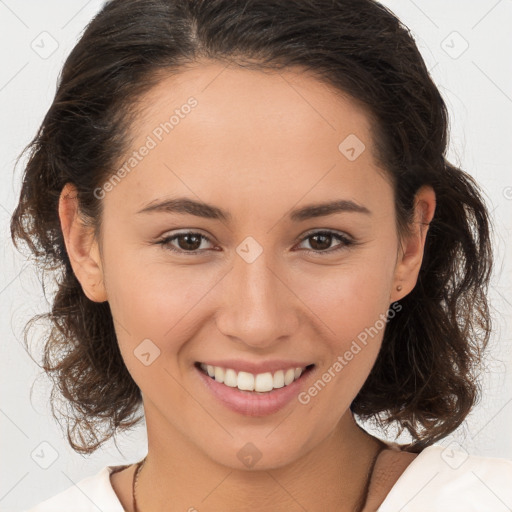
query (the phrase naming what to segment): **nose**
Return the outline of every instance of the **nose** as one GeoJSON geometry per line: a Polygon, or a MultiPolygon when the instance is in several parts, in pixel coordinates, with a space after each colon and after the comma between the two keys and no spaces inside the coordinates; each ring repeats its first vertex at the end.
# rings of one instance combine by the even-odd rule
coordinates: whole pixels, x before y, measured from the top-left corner
{"type": "Polygon", "coordinates": [[[240,258],[235,258],[234,267],[224,280],[219,292],[221,300],[216,316],[217,326],[221,333],[235,341],[253,348],[264,349],[269,348],[290,336],[297,330],[299,323],[300,300],[296,296],[288,283],[284,272],[279,270],[265,256],[265,251],[254,261],[249,263],[240,258]]]}

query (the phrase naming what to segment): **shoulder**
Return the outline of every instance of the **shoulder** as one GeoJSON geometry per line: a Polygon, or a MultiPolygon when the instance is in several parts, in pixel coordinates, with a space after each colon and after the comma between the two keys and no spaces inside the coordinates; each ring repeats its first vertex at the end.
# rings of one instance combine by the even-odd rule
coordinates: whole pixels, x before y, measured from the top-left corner
{"type": "Polygon", "coordinates": [[[394,512],[407,506],[407,512],[430,512],[439,511],[462,512],[496,512],[509,510],[512,503],[512,460],[472,455],[467,452],[459,445],[442,446],[435,444],[426,448],[414,458],[392,488],[384,501],[378,509],[378,512],[394,512]]]}
{"type": "Polygon", "coordinates": [[[76,483],[57,494],[39,503],[24,512],[69,512],[71,509],[74,512],[96,512],[100,510],[103,512],[125,512],[112,487],[110,480],[110,473],[118,467],[114,466],[106,466],[94,475],[85,478],[76,483]]]}

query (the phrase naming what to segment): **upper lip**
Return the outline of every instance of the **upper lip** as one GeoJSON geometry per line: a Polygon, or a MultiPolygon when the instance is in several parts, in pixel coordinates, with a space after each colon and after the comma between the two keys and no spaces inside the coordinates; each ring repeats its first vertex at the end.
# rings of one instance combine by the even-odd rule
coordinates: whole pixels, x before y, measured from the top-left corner
{"type": "Polygon", "coordinates": [[[208,365],[220,367],[226,369],[230,368],[237,372],[243,371],[254,374],[259,374],[268,372],[273,373],[279,370],[286,370],[292,368],[304,368],[311,365],[311,363],[287,360],[276,360],[260,362],[253,362],[234,359],[228,360],[214,360],[198,361],[201,363],[208,365]]]}

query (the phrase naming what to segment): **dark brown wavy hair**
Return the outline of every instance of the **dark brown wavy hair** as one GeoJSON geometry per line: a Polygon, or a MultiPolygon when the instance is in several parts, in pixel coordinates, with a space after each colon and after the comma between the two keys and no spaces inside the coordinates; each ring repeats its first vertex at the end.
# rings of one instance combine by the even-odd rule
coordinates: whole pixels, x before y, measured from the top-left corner
{"type": "Polygon", "coordinates": [[[64,397],[67,437],[75,452],[90,453],[115,434],[140,422],[141,393],[125,366],[119,349],[108,302],[98,303],[88,300],[73,272],[63,240],[58,213],[59,194],[67,182],[76,186],[81,213],[99,233],[103,203],[94,193],[115,171],[116,165],[130,146],[130,129],[140,112],[138,100],[162,79],[204,58],[252,69],[284,70],[292,66],[299,66],[360,104],[371,120],[375,158],[386,171],[394,187],[397,232],[404,235],[411,225],[415,192],[424,184],[434,187],[438,205],[427,235],[424,257],[415,289],[400,301],[402,309],[386,326],[382,347],[371,373],[349,408],[363,420],[376,419],[383,428],[393,425],[413,436],[408,451],[417,452],[454,431],[463,421],[482,394],[477,376],[492,329],[487,294],[492,265],[490,217],[479,188],[470,175],[447,161],[448,111],[409,30],[386,7],[373,0],[112,0],[93,18],[68,57],[59,76],[55,97],[35,137],[21,153],[29,152],[18,204],[11,218],[11,237],[19,250],[21,240],[28,246],[43,276],[49,271],[57,283],[50,312],[31,318],[24,328],[24,345],[31,323],[41,319],[49,323],[41,366],[54,382],[50,404],[56,420],[55,396],[64,397]]]}

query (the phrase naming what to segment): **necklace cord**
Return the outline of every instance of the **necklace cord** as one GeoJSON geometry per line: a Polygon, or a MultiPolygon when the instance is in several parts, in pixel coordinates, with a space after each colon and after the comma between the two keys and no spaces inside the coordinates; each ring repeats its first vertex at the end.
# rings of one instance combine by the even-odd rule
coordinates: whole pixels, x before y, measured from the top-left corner
{"type": "Polygon", "coordinates": [[[380,446],[373,458],[370,466],[366,483],[365,487],[363,490],[362,495],[360,499],[358,509],[357,507],[356,512],[363,512],[368,500],[368,496],[370,488],[370,484],[374,471],[376,463],[378,458],[381,453],[387,446],[384,442],[378,440],[380,446]]]}
{"type": "Polygon", "coordinates": [[[139,512],[136,499],[136,487],[139,474],[139,473],[143,466],[147,458],[147,454],[146,456],[143,460],[138,463],[135,470],[133,479],[132,488],[133,508],[134,512],[139,512]]]}

